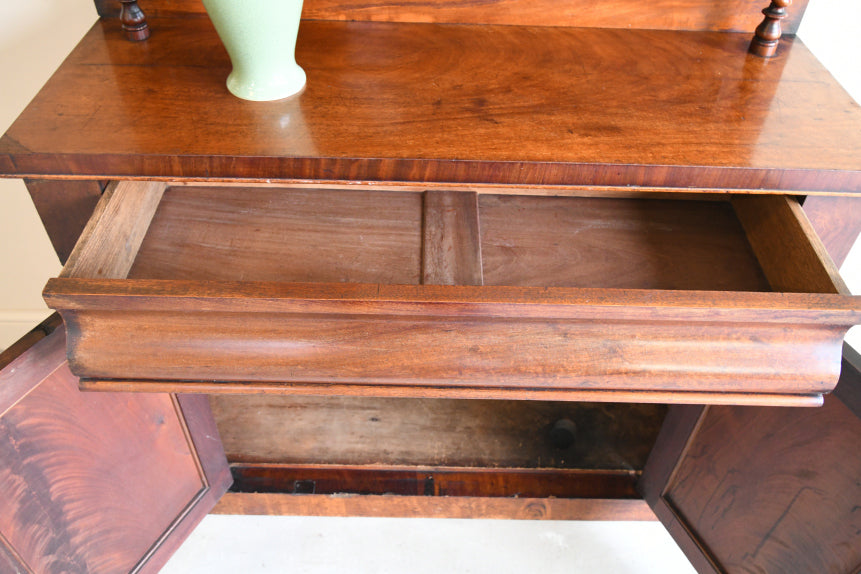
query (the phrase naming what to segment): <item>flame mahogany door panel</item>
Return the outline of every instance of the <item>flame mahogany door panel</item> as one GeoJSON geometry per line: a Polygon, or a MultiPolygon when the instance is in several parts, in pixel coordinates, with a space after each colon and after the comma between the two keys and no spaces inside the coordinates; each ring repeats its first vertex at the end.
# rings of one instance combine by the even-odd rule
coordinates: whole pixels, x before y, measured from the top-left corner
{"type": "Polygon", "coordinates": [[[65,357],[65,330],[55,315],[0,356],[0,518],[0,572],[156,572],[227,489],[231,479],[206,398],[165,394],[84,393],[78,390],[78,379],[69,372],[65,357]]]}
{"type": "Polygon", "coordinates": [[[861,564],[861,458],[858,454],[861,441],[861,356],[846,345],[840,382],[821,408],[777,408],[714,406],[673,407],[668,415],[639,485],[644,497],[700,572],[857,573],[861,564]]]}

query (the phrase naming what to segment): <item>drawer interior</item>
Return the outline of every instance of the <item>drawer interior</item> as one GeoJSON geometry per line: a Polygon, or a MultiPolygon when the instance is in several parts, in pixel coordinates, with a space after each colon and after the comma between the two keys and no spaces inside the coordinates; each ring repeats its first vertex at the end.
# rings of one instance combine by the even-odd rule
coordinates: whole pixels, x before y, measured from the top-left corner
{"type": "MultiPolygon", "coordinates": [[[[426,228],[425,194],[416,192],[309,189],[184,187],[167,188],[128,276],[141,279],[419,284],[425,282],[422,267],[425,243],[447,241],[426,228]]],[[[496,285],[733,291],[766,291],[770,288],[730,203],[725,200],[690,201],[669,199],[522,196],[462,194],[473,203],[477,240],[475,249],[480,269],[472,284],[496,285]]],[[[462,206],[453,204],[439,209],[454,212],[462,206]]]]}
{"type": "Polygon", "coordinates": [[[275,188],[170,187],[165,191],[129,273],[129,278],[183,280],[338,282],[397,284],[418,284],[421,278],[422,195],[417,193],[315,189],[287,191],[275,188]]]}
{"type": "Polygon", "coordinates": [[[71,327],[69,362],[85,388],[149,391],[437,398],[563,400],[614,402],[753,404],[818,404],[837,381],[842,334],[859,319],[859,300],[850,296],[796,201],[783,196],[653,195],[603,197],[553,196],[514,189],[483,193],[421,188],[170,186],[154,182],[121,182],[109,190],[59,278],[50,281],[44,295],[71,327]]]}

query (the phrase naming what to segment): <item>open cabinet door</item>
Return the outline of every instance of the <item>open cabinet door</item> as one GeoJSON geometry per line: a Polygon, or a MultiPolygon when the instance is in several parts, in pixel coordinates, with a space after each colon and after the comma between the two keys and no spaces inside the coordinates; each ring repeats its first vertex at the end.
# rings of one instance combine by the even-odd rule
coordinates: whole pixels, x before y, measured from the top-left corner
{"type": "Polygon", "coordinates": [[[672,407],[645,468],[638,488],[699,572],[816,573],[856,573],[861,571],[861,366],[861,358],[852,348],[844,346],[843,370],[836,391],[818,408],[709,407],[692,406],[672,407]]]}
{"type": "Polygon", "coordinates": [[[206,397],[161,394],[86,393],[78,391],[78,380],[68,370],[65,353],[65,331],[56,315],[0,355],[0,519],[0,571],[20,573],[40,572],[157,572],[231,484],[230,473],[206,397]]]}

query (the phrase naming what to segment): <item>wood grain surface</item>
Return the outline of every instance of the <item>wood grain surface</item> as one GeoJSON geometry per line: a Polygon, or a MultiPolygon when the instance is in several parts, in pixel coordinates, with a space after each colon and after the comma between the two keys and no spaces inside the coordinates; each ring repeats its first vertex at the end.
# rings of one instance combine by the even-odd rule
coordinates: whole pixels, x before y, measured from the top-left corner
{"type": "Polygon", "coordinates": [[[31,351],[42,356],[41,362],[53,362],[53,370],[35,368],[23,355],[3,369],[3,387],[28,385],[32,388],[0,416],[0,493],[0,529],[5,542],[32,572],[127,572],[142,564],[145,571],[154,571],[154,565],[145,565],[151,550],[203,493],[205,484],[170,395],[83,394],[77,390],[77,380],[65,366],[62,329],[35,344],[31,351]]]}
{"type": "Polygon", "coordinates": [[[325,495],[262,493],[231,493],[226,494],[212,512],[217,514],[330,516],[404,517],[512,519],[524,520],[613,520],[646,521],[655,520],[654,515],[645,502],[638,499],[571,499],[549,498],[544,499],[485,497],[378,496],[370,495],[325,495]]]}
{"type": "MultiPolygon", "coordinates": [[[[546,286],[765,291],[770,289],[731,206],[725,201],[701,201],[481,195],[456,191],[428,190],[422,196],[414,192],[234,187],[171,187],[158,209],[129,275],[136,278],[342,282],[370,282],[410,284],[421,282],[433,284],[481,285],[486,271],[488,284],[546,286]]],[[[779,218],[796,216],[791,213],[781,213],[779,218]]]]}
{"type": "Polygon", "coordinates": [[[861,232],[861,202],[856,201],[851,197],[829,196],[813,196],[805,199],[803,206],[805,212],[817,234],[822,241],[832,259],[838,267],[842,265],[861,232]]]}
{"type": "Polygon", "coordinates": [[[823,405],[823,395],[818,393],[806,394],[718,391],[552,389],[522,387],[462,386],[443,386],[415,384],[386,384],[259,382],[129,379],[81,379],[79,389],[89,391],[223,394],[232,395],[305,396],[348,396],[386,398],[400,398],[526,400],[546,401],[702,405],[736,405],[816,407],[823,405]]]}
{"type": "Polygon", "coordinates": [[[637,486],[638,490],[694,567],[699,574],[721,574],[713,558],[696,535],[680,517],[664,495],[678,465],[688,452],[692,438],[711,406],[697,405],[671,405],[661,430],[637,486]]]}
{"type": "Polygon", "coordinates": [[[103,190],[102,182],[82,180],[37,180],[29,179],[24,181],[44,227],[61,263],[65,263],[94,210],[103,190]]]}
{"type": "Polygon", "coordinates": [[[861,435],[861,421],[838,400],[828,397],[822,409],[769,409],[738,407],[712,407],[668,490],[667,497],[725,572],[757,571],[796,573],[823,572],[844,573],[856,571],[861,561],[861,539],[857,514],[861,491],[858,481],[861,470],[857,449],[861,435]],[[706,459],[710,461],[707,467],[697,462],[706,459]],[[733,526],[744,523],[745,529],[733,526]]]}
{"type": "Polygon", "coordinates": [[[48,282],[44,296],[51,306],[60,310],[73,334],[69,361],[81,376],[95,379],[197,381],[238,381],[389,385],[422,386],[487,389],[707,391],[808,395],[830,391],[836,383],[843,334],[861,315],[857,297],[821,294],[691,292],[637,290],[398,285],[250,283],[140,280],[99,280],[60,278],[48,282]]]}
{"type": "MultiPolygon", "coordinates": [[[[40,341],[46,337],[63,324],[59,315],[55,312],[0,353],[0,414],[12,407],[19,399],[27,394],[39,381],[41,376],[47,375],[56,368],[50,359],[44,356],[26,352],[40,341]],[[13,361],[17,362],[16,369],[23,368],[33,373],[41,373],[30,380],[26,380],[17,377],[13,379],[11,370],[5,370],[13,361]]],[[[56,338],[52,345],[61,345],[60,340],[56,338]]]]}
{"type": "Polygon", "coordinates": [[[305,21],[300,30],[296,57],[309,76],[303,94],[277,102],[249,103],[231,96],[223,85],[231,65],[207,18],[181,18],[152,23],[160,38],[142,43],[127,42],[118,28],[99,22],[0,141],[0,174],[185,179],[393,181],[581,186],[593,185],[836,193],[861,192],[861,110],[797,39],[785,39],[778,57],[766,61],[746,54],[750,34],[535,27],[305,21]]]}
{"type": "MultiPolygon", "coordinates": [[[[760,0],[735,0],[724,2],[719,6],[708,0],[662,0],[650,3],[647,8],[636,0],[619,0],[596,2],[577,0],[562,3],[545,0],[487,0],[480,2],[465,0],[419,1],[388,0],[369,3],[340,0],[304,0],[303,17],[309,19],[362,20],[409,22],[420,22],[566,26],[696,30],[711,30],[752,31],[761,18],[761,11],[765,4],[760,0]]],[[[150,16],[161,17],[172,17],[203,13],[203,7],[199,0],[146,0],[143,5],[150,16]]],[[[784,24],[786,33],[794,34],[808,0],[795,0],[784,24]]],[[[114,0],[95,0],[100,15],[115,18],[119,16],[118,2],[114,0]]]]}
{"type": "Polygon", "coordinates": [[[667,289],[694,289],[718,291],[769,291],[769,286],[751,250],[743,230],[728,203],[633,199],[577,198],[481,195],[479,200],[485,283],[489,285],[509,285],[667,289]]]}
{"type": "Polygon", "coordinates": [[[841,374],[841,380],[835,390],[834,395],[849,409],[853,412],[858,419],[861,419],[861,354],[857,350],[844,342],[843,355],[843,368],[841,374]]]}
{"type": "MultiPolygon", "coordinates": [[[[170,189],[153,217],[151,201],[140,219],[134,205],[103,201],[116,219],[143,222],[153,219],[127,281],[98,279],[108,264],[93,238],[110,237],[120,229],[111,218],[97,217],[68,263],[81,274],[49,281],[45,299],[62,313],[70,328],[70,364],[88,389],[127,388],[180,391],[146,381],[187,381],[194,392],[295,392],[317,385],[357,385],[347,393],[369,396],[376,385],[384,396],[444,396],[448,392],[553,392],[603,392],[680,393],[678,401],[689,402],[693,393],[761,394],[762,402],[786,393],[805,405],[836,383],[841,337],[860,315],[858,298],[830,295],[839,279],[798,204],[780,196],[738,199],[741,226],[726,202],[497,196],[432,190],[425,194],[373,191],[179,186],[170,189]],[[813,294],[750,293],[767,287],[747,240],[769,272],[797,273],[796,288],[813,294]],[[488,280],[528,287],[389,284],[427,279],[449,282],[475,280],[486,248],[488,280]],[[772,234],[792,238],[784,255],[772,234]],[[818,269],[827,284],[805,278],[818,269]],[[604,289],[607,284],[653,289],[604,289]],[[698,291],[654,290],[668,287],[702,289],[698,291]],[[355,283],[370,278],[387,284],[355,283]]],[[[148,183],[124,182],[121,187],[147,197],[148,183]]],[[[131,248],[121,253],[124,270],[134,255],[131,248]]],[[[699,397],[725,403],[729,397],[699,397]]]]}
{"type": "Polygon", "coordinates": [[[851,294],[837,268],[800,205],[794,198],[775,196],[738,196],[733,199],[733,205],[761,267],[774,291],[785,292],[809,292],[851,294]]]}
{"type": "Polygon", "coordinates": [[[60,277],[96,277],[121,279],[126,277],[138,254],[139,248],[166,187],[162,182],[135,182],[123,181],[113,183],[106,189],[61,272],[60,277]]]}
{"type": "Polygon", "coordinates": [[[330,190],[302,190],[194,187],[173,187],[164,195],[129,276],[157,279],[194,279],[244,281],[300,281],[413,284],[419,283],[421,275],[422,196],[416,193],[330,190]]]}
{"type": "Polygon", "coordinates": [[[422,250],[422,283],[427,284],[456,285],[483,285],[483,268],[481,250],[481,235],[479,227],[479,211],[477,194],[468,192],[429,190],[424,193],[422,229],[423,233],[422,250]]]}
{"type": "Polygon", "coordinates": [[[781,409],[732,406],[671,407],[637,488],[700,572],[735,572],[840,573],[855,572],[861,560],[857,512],[861,491],[857,478],[860,471],[856,445],[861,437],[861,356],[846,346],[838,391],[827,397],[821,409],[781,409]]]}
{"type": "Polygon", "coordinates": [[[230,463],[269,463],[461,467],[558,468],[642,470],[667,408],[661,405],[633,405],[515,401],[409,399],[348,397],[270,397],[262,395],[229,396],[211,395],[210,401],[230,463]],[[559,419],[571,420],[577,427],[573,443],[568,446],[555,446],[549,433],[559,419]]]}

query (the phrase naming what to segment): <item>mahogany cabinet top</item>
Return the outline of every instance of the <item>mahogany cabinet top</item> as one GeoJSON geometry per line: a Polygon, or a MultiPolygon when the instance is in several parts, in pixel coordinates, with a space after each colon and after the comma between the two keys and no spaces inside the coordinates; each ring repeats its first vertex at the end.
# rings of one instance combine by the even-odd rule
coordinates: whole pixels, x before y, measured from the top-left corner
{"type": "Polygon", "coordinates": [[[628,186],[842,193],[861,193],[861,110],[797,39],[785,38],[776,57],[768,60],[746,55],[750,33],[370,22],[303,21],[296,58],[309,75],[304,93],[278,102],[252,103],[233,98],[223,84],[231,65],[206,17],[151,19],[152,39],[138,43],[126,42],[115,20],[98,22],[0,141],[0,173],[9,176],[237,180],[322,180],[568,186],[628,186]]]}

